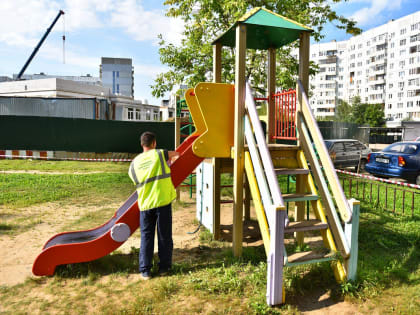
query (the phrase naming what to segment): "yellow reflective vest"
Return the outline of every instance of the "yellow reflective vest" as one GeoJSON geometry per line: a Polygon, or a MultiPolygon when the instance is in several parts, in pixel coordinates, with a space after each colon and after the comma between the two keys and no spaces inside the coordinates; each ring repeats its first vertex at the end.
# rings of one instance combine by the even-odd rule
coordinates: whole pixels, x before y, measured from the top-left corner
{"type": "Polygon", "coordinates": [[[138,155],[132,162],[128,172],[130,177],[136,186],[138,197],[138,204],[140,211],[142,211],[164,206],[170,204],[176,197],[176,192],[171,179],[170,169],[165,160],[163,150],[159,150],[153,149],[138,155]]]}

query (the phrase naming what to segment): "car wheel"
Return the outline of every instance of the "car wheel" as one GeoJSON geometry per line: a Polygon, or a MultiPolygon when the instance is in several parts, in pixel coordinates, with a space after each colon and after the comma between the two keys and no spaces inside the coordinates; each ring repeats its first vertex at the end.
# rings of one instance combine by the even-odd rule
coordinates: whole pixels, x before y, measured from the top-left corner
{"type": "Polygon", "coordinates": [[[365,167],[367,163],[368,162],[364,159],[361,159],[358,166],[355,167],[356,173],[359,169],[359,172],[363,172],[365,171],[365,167]]]}

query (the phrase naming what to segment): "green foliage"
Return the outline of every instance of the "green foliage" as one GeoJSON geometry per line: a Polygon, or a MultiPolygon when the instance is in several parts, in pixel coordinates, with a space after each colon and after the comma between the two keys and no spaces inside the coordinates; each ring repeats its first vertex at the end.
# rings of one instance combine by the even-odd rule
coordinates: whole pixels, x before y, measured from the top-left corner
{"type": "Polygon", "coordinates": [[[353,122],[352,117],[352,106],[347,102],[343,100],[339,100],[335,112],[334,120],[340,122],[353,122]]]}
{"type": "Polygon", "coordinates": [[[362,125],[368,125],[371,127],[377,127],[381,126],[385,123],[384,114],[384,108],[383,104],[371,104],[361,103],[360,96],[355,96],[352,101],[352,112],[351,117],[353,122],[362,125]]]}
{"type": "MultiPolygon", "coordinates": [[[[212,77],[212,49],[211,42],[228,29],[235,21],[253,7],[262,7],[285,16],[314,29],[313,38],[317,41],[323,38],[322,32],[325,24],[332,21],[337,27],[351,34],[358,34],[362,31],[355,26],[355,22],[337,14],[332,7],[331,1],[321,0],[310,0],[306,1],[292,0],[277,1],[271,0],[220,0],[216,1],[200,0],[166,0],[165,4],[168,8],[166,16],[180,18],[185,22],[185,29],[183,33],[182,44],[178,47],[165,41],[160,34],[160,44],[159,50],[161,62],[171,69],[158,75],[152,88],[152,94],[156,97],[162,97],[166,91],[171,91],[174,86],[181,83],[193,87],[199,82],[210,81],[212,77]]],[[[277,49],[277,86],[286,89],[294,87],[298,66],[297,60],[291,56],[291,50],[296,47],[297,43],[277,49]]],[[[248,50],[246,77],[257,92],[264,94],[266,83],[266,68],[267,54],[263,51],[248,50]]],[[[234,82],[235,48],[222,49],[222,82],[234,82]]],[[[309,73],[314,74],[317,68],[313,63],[309,73]]],[[[344,0],[333,0],[332,3],[338,3],[344,0]]]]}

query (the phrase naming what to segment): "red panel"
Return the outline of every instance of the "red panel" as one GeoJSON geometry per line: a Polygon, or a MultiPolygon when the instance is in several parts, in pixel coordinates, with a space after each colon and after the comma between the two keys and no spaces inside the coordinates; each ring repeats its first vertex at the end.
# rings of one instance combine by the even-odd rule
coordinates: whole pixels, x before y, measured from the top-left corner
{"type": "Polygon", "coordinates": [[[290,90],[288,91],[284,91],[280,93],[277,93],[272,96],[275,100],[275,135],[272,137],[275,139],[279,139],[296,140],[296,90],[290,90]]]}
{"type": "Polygon", "coordinates": [[[5,159],[6,151],[4,150],[0,150],[0,159],[5,159]]]}

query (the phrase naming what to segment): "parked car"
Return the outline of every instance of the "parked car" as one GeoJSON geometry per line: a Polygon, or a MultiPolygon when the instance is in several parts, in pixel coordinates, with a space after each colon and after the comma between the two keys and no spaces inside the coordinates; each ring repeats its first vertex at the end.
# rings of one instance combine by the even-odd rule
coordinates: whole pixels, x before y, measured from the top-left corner
{"type": "Polygon", "coordinates": [[[420,185],[420,142],[410,141],[412,142],[398,142],[390,145],[380,152],[368,154],[368,163],[366,166],[366,171],[374,175],[388,177],[397,177],[405,179],[418,185],[420,185]]]}
{"type": "Polygon", "coordinates": [[[358,170],[364,170],[367,160],[368,154],[372,152],[370,148],[366,145],[357,140],[351,139],[331,139],[325,141],[328,151],[335,167],[338,168],[355,167],[356,171],[358,170]]]}

